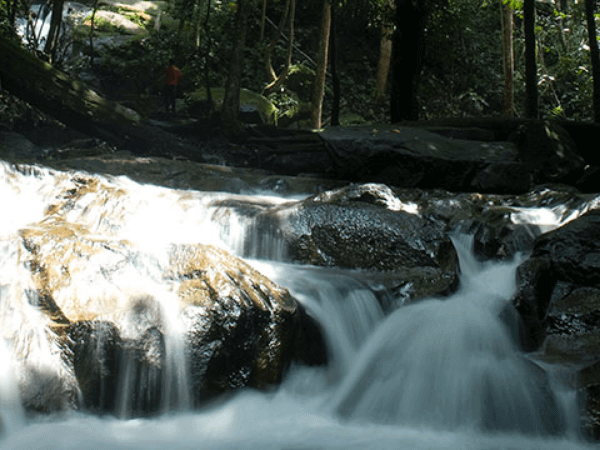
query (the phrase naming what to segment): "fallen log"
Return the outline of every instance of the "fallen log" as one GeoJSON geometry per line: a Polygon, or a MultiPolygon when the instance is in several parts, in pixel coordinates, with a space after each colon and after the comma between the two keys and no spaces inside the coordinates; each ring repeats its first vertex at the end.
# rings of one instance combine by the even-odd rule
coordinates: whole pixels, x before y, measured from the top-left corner
{"type": "Polygon", "coordinates": [[[0,38],[0,60],[9,62],[0,66],[0,74],[1,88],[42,111],[65,125],[92,137],[97,137],[120,148],[130,150],[141,154],[166,156],[174,154],[180,155],[202,162],[202,156],[198,154],[196,147],[185,143],[176,136],[162,129],[144,123],[136,112],[117,103],[104,98],[81,82],[73,79],[67,74],[40,60],[14,42],[0,38]]]}

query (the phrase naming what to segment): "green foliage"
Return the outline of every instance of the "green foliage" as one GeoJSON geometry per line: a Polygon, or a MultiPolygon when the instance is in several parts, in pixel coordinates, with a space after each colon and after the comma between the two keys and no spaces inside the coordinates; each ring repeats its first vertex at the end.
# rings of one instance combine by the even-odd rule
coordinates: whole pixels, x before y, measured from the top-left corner
{"type": "Polygon", "coordinates": [[[125,94],[139,94],[149,92],[158,93],[162,87],[163,79],[163,69],[167,66],[169,59],[175,56],[174,52],[177,42],[176,37],[173,33],[166,31],[152,33],[149,37],[141,38],[132,38],[127,43],[107,49],[103,54],[102,58],[97,62],[96,69],[100,75],[106,90],[115,96],[121,97],[125,94]]]}
{"type": "MultiPolygon", "coordinates": [[[[504,76],[503,69],[501,8],[504,3],[514,10],[515,25],[514,35],[516,115],[523,115],[524,109],[524,43],[522,24],[523,0],[426,0],[419,4],[432,10],[427,26],[423,73],[418,91],[422,118],[501,115],[504,105],[504,76]]],[[[156,33],[148,16],[119,8],[115,10],[147,29],[148,36],[133,38],[126,43],[103,51],[103,56],[97,60],[97,69],[106,92],[121,98],[126,94],[158,94],[162,86],[163,69],[169,59],[174,56],[184,75],[182,88],[184,94],[204,90],[206,71],[211,87],[223,87],[227,75],[236,1],[212,0],[209,27],[211,42],[204,25],[209,0],[174,0],[162,5],[161,30],[156,33]]],[[[583,1],[565,0],[561,2],[537,2],[536,28],[540,109],[542,116],[586,120],[592,117],[591,99],[592,87],[583,1]]],[[[388,0],[332,0],[338,22],[338,67],[342,93],[341,116],[349,121],[388,122],[388,103],[377,103],[373,97],[381,27],[395,17],[388,0]]],[[[311,100],[320,16],[320,0],[297,1],[295,43],[291,69],[285,87],[268,98],[276,107],[280,118],[303,115],[311,100]]],[[[266,41],[259,41],[259,4],[255,1],[248,26],[242,87],[260,93],[268,83],[264,60],[266,41]]],[[[9,0],[0,0],[0,35],[15,35],[9,20],[9,0]]],[[[281,38],[272,53],[273,66],[277,72],[283,67],[288,43],[281,38]]],[[[269,0],[267,15],[273,22],[278,23],[284,0],[269,0]]],[[[326,117],[331,109],[332,79],[328,78],[324,109],[326,117]]],[[[97,17],[95,25],[98,31],[117,32],[107,20],[97,17]]],[[[88,32],[79,30],[82,41],[87,41],[88,32]]]]}
{"type": "MultiPolygon", "coordinates": [[[[503,67],[500,3],[495,1],[481,2],[477,0],[450,0],[447,7],[438,9],[432,16],[428,27],[424,69],[419,94],[424,119],[451,116],[475,116],[498,115],[503,111],[504,80],[503,67]]],[[[592,116],[592,85],[587,32],[582,2],[569,0],[561,3],[566,6],[564,10],[558,10],[559,2],[549,3],[537,2],[536,28],[538,79],[540,110],[542,116],[581,120],[589,120],[592,116]]],[[[503,0],[502,4],[509,4],[514,11],[515,22],[514,41],[515,72],[514,77],[516,115],[524,115],[525,73],[523,24],[521,15],[522,1],[503,0]]]]}
{"type": "Polygon", "coordinates": [[[477,1],[451,0],[446,7],[438,10],[431,16],[427,34],[424,70],[419,95],[424,117],[430,119],[453,116],[491,115],[502,110],[502,66],[500,14],[497,3],[484,5],[477,1]]]}

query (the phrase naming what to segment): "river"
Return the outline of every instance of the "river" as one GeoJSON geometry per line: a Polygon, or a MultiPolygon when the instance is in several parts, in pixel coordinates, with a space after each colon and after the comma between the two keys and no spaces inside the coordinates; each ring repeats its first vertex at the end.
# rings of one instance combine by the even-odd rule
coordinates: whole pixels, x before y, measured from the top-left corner
{"type": "MultiPolygon", "coordinates": [[[[23,297],[32,278],[24,266],[16,240],[20,229],[43,219],[49,206],[57,201],[57,192],[66,192],[74,178],[43,169],[19,172],[4,164],[0,176],[0,326],[2,338],[0,342],[0,417],[2,424],[0,449],[115,450],[192,449],[305,450],[356,449],[367,450],[477,450],[578,449],[593,448],[578,436],[575,394],[556,380],[539,375],[539,367],[520,352],[504,313],[515,287],[515,271],[523,255],[502,263],[481,263],[472,256],[470,236],[453,235],[460,261],[461,281],[459,290],[450,297],[428,299],[399,308],[386,317],[375,295],[350,271],[326,269],[263,259],[246,259],[253,267],[289,290],[323,326],[329,354],[327,367],[292,367],[282,385],[269,392],[243,390],[201,410],[191,410],[187,390],[186,351],[175,307],[167,306],[169,328],[166,346],[169,383],[163,390],[165,409],[158,417],[134,418],[128,417],[128,392],[136,388],[126,383],[127,369],[121,381],[121,414],[98,416],[73,409],[47,415],[27,415],[19,402],[19,379],[33,372],[25,370],[18,359],[25,344],[29,350],[26,365],[35,365],[39,371],[68,371],[50,339],[41,331],[45,319],[23,297]]],[[[127,179],[98,177],[105,185],[126,194],[99,202],[92,201],[69,212],[72,221],[85,224],[96,235],[108,234],[135,242],[152,261],[161,261],[163,248],[169,243],[195,241],[214,244],[235,253],[248,252],[247,241],[253,239],[251,225],[232,215],[226,229],[221,219],[224,206],[214,207],[215,199],[240,198],[240,194],[177,191],[139,184],[127,179]]],[[[137,260],[120,284],[152,284],[170,306],[169,291],[161,287],[152,265],[137,260]]],[[[298,199],[262,193],[243,193],[244,199],[273,205],[298,199]]],[[[89,290],[101,289],[91,284],[89,290]]]]}

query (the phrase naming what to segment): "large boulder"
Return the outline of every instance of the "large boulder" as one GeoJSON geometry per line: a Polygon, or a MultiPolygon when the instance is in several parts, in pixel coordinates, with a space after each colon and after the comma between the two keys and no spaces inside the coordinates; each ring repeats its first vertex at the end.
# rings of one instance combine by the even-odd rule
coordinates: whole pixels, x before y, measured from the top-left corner
{"type": "Polygon", "coordinates": [[[540,357],[573,371],[584,407],[583,427],[587,435],[599,437],[600,412],[598,395],[600,391],[600,377],[596,368],[600,360],[600,276],[598,272],[600,265],[600,211],[593,210],[579,218],[553,231],[542,235],[536,239],[531,257],[518,268],[518,289],[512,301],[522,317],[527,334],[526,345],[530,350],[538,349],[540,357]]]}
{"type": "Polygon", "coordinates": [[[183,375],[173,383],[177,385],[190,384],[191,390],[190,405],[197,405],[228,390],[247,386],[263,388],[279,383],[291,362],[298,356],[302,363],[321,364],[327,359],[319,328],[286,289],[279,287],[238,258],[214,247],[197,244],[169,246],[166,262],[146,254],[129,242],[92,234],[83,225],[70,223],[57,216],[50,216],[45,220],[20,231],[26,250],[27,267],[31,268],[39,308],[46,313],[68,352],[64,357],[70,361],[80,386],[84,408],[128,414],[148,413],[183,404],[169,405],[161,393],[173,375],[169,364],[185,364],[185,359],[169,363],[169,343],[180,337],[189,349],[189,378],[183,375]]]}
{"type": "MultiPolygon", "coordinates": [[[[441,188],[456,191],[471,191],[513,194],[526,192],[537,184],[547,182],[563,182],[574,183],[584,174],[584,160],[576,153],[576,146],[566,131],[554,122],[527,121],[516,127],[515,131],[501,140],[483,130],[479,133],[460,133],[460,129],[453,134],[433,128],[427,129],[418,124],[330,127],[320,134],[330,160],[325,170],[327,174],[357,182],[376,182],[398,187],[441,188]]],[[[319,174],[324,170],[316,168],[319,174]]]]}
{"type": "Polygon", "coordinates": [[[253,238],[247,240],[242,250],[247,256],[280,260],[296,263],[357,270],[357,277],[362,278],[369,286],[384,286],[402,303],[431,296],[448,294],[457,287],[459,270],[457,255],[451,240],[446,233],[446,224],[442,221],[421,216],[417,203],[401,201],[388,186],[377,184],[353,185],[319,194],[302,201],[286,203],[280,206],[266,208],[241,201],[237,203],[227,202],[229,206],[252,222],[253,238]]]}

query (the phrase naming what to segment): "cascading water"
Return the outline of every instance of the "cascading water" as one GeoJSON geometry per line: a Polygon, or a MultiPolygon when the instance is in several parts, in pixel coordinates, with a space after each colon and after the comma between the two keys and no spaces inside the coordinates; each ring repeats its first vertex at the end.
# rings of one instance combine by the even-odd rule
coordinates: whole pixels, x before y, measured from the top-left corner
{"type": "Polygon", "coordinates": [[[512,327],[503,320],[503,310],[514,289],[514,272],[519,261],[506,264],[483,265],[474,260],[464,242],[455,238],[455,245],[459,251],[462,274],[461,290],[448,299],[425,301],[399,309],[389,316],[363,348],[350,373],[333,397],[332,408],[344,415],[387,423],[422,425],[451,429],[463,428],[486,429],[497,431],[515,430],[540,434],[560,430],[563,425],[559,410],[546,386],[541,384],[531,363],[519,354],[510,331],[512,327]]]}
{"type": "MultiPolygon", "coordinates": [[[[556,400],[543,372],[523,357],[513,339],[507,301],[514,287],[514,271],[518,262],[485,265],[474,261],[465,242],[456,240],[462,272],[460,291],[448,298],[426,300],[400,308],[386,318],[375,296],[353,271],[325,270],[264,261],[250,261],[256,268],[289,290],[323,326],[331,355],[327,368],[292,367],[283,385],[276,391],[259,393],[244,391],[222,403],[196,411],[190,409],[188,359],[173,283],[160,275],[168,260],[166,250],[170,244],[201,241],[252,256],[264,256],[265,239],[256,237],[261,250],[252,250],[247,241],[252,235],[224,200],[243,197],[223,194],[175,191],[136,184],[128,180],[94,177],[108,188],[81,194],[74,206],[55,192],[72,192],[78,179],[42,171],[24,174],[2,165],[0,202],[12,222],[0,221],[1,238],[0,305],[1,332],[4,370],[0,372],[0,415],[3,427],[0,449],[197,449],[424,449],[506,450],[511,449],[588,449],[567,431],[567,413],[556,400]],[[101,235],[134,243],[135,254],[123,253],[114,273],[99,270],[102,279],[92,281],[89,268],[81,272],[77,289],[59,291],[64,297],[98,295],[111,301],[124,339],[133,340],[156,332],[157,347],[164,355],[165,370],[161,372],[159,411],[171,413],[148,418],[99,417],[73,411],[55,415],[54,420],[24,419],[16,395],[31,375],[32,358],[44,354],[52,356],[42,372],[61,374],[69,371],[57,360],[53,336],[35,335],[45,318],[32,306],[30,277],[12,237],[25,225],[42,220],[50,205],[70,204],[69,220],[87,231],[91,241],[101,235]],[[29,350],[27,362],[18,358],[24,341],[29,350]],[[24,216],[17,211],[26,200],[32,206],[24,216]],[[13,356],[17,366],[14,373],[6,368],[13,356]],[[239,230],[249,237],[243,242],[236,240],[239,230]]],[[[141,376],[139,367],[125,355],[118,388],[120,399],[116,414],[125,417],[132,415],[134,398],[139,398],[140,380],[153,378],[151,373],[141,376]]],[[[285,199],[261,199],[261,204],[279,204],[285,199]]]]}
{"type": "Polygon", "coordinates": [[[2,432],[8,434],[16,432],[25,425],[24,413],[17,387],[17,382],[14,375],[15,367],[12,354],[4,340],[0,339],[0,359],[3,363],[0,372],[0,422],[2,425],[2,432]]]}

